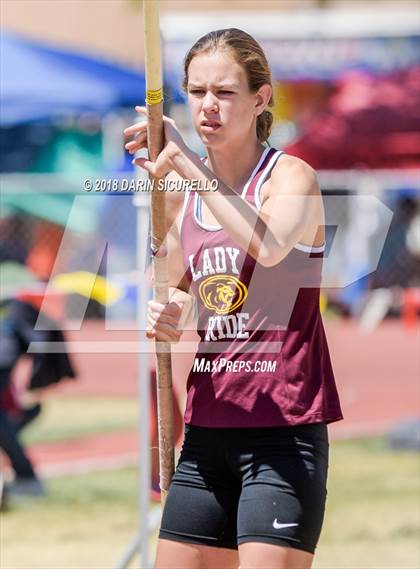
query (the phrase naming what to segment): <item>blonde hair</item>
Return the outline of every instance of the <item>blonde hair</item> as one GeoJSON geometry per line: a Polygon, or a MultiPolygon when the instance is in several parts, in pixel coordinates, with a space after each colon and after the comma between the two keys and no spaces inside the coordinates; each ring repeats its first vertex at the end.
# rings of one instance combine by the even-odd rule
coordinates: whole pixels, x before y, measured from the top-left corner
{"type": "MultiPolygon", "coordinates": [[[[242,66],[246,73],[248,82],[249,89],[253,92],[257,92],[261,86],[268,84],[272,87],[271,72],[264,51],[257,41],[249,34],[239,29],[233,28],[212,31],[199,39],[192,47],[187,54],[184,60],[184,72],[183,89],[187,92],[189,66],[193,58],[199,54],[223,49],[231,53],[237,63],[242,66]]],[[[259,142],[264,142],[269,138],[273,121],[273,114],[268,110],[264,110],[257,118],[256,131],[259,142]]],[[[267,105],[272,107],[274,103],[272,95],[267,105]]]]}

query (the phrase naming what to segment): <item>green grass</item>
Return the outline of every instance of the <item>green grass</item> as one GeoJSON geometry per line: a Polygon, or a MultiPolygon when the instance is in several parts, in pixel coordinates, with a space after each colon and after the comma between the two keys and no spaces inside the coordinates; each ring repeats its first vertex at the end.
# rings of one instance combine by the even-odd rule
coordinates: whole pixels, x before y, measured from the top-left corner
{"type": "Polygon", "coordinates": [[[111,568],[116,563],[135,534],[137,519],[137,476],[134,469],[124,469],[117,471],[54,479],[47,482],[49,496],[45,499],[22,499],[9,506],[9,510],[3,513],[0,529],[0,568],[11,569],[111,568]]]}
{"type": "MultiPolygon", "coordinates": [[[[315,569],[414,569],[420,566],[418,533],[419,527],[419,455],[411,452],[398,452],[388,449],[381,438],[334,443],[331,447],[331,463],[327,514],[314,565],[315,569]]],[[[0,529],[0,568],[9,569],[112,569],[135,532],[137,521],[137,477],[134,468],[115,471],[68,477],[48,481],[49,497],[44,500],[29,500],[11,505],[10,510],[3,514],[0,529]]]]}
{"type": "Polygon", "coordinates": [[[383,439],[356,440],[336,443],[331,447],[331,461],[329,481],[329,490],[325,523],[314,566],[316,568],[377,569],[414,569],[420,567],[420,548],[418,536],[420,529],[420,494],[419,481],[420,469],[419,454],[410,452],[399,452],[390,450],[383,439]]]}
{"type": "Polygon", "coordinates": [[[47,398],[43,403],[43,409],[41,414],[28,428],[23,431],[23,441],[28,444],[59,441],[124,430],[135,429],[138,423],[138,403],[135,398],[123,397],[62,397],[47,398]]]}

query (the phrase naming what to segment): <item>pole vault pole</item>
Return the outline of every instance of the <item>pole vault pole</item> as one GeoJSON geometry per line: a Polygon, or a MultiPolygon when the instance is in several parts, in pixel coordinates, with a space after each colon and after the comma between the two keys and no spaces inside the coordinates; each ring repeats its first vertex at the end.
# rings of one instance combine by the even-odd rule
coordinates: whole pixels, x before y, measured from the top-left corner
{"type": "MultiPolygon", "coordinates": [[[[149,362],[147,350],[142,350],[145,342],[147,294],[148,290],[145,275],[141,275],[138,291],[137,319],[140,327],[139,380],[140,408],[140,450],[139,467],[140,471],[139,490],[139,533],[123,554],[115,569],[126,569],[137,551],[140,555],[140,569],[149,569],[149,531],[155,529],[156,523],[155,516],[150,516],[150,470],[149,447],[150,443],[149,422],[149,362]]],[[[146,101],[148,121],[148,151],[150,160],[155,161],[163,146],[163,88],[159,21],[157,0],[143,0],[143,15],[145,46],[146,101]]],[[[157,399],[161,501],[163,507],[174,469],[173,408],[171,356],[170,344],[165,342],[156,342],[157,399]]],[[[158,190],[160,180],[152,177],[153,189],[151,196],[151,238],[154,299],[161,303],[167,303],[169,299],[168,286],[168,271],[166,251],[164,245],[166,233],[165,194],[158,190]]],[[[144,246],[147,241],[147,197],[140,193],[134,198],[134,203],[137,207],[137,266],[140,274],[145,265],[144,246]]]]}
{"type": "MultiPolygon", "coordinates": [[[[143,4],[145,40],[146,100],[148,123],[148,129],[147,133],[149,157],[150,161],[155,161],[164,144],[163,120],[163,88],[158,4],[157,0],[145,0],[143,4]]],[[[170,343],[156,341],[158,418],[160,481],[162,504],[165,500],[174,469],[173,416],[171,356],[170,343]]],[[[166,226],[165,205],[165,193],[158,190],[159,179],[152,177],[153,187],[151,194],[151,242],[153,258],[152,264],[154,281],[153,285],[154,297],[156,301],[165,304],[169,301],[168,288],[168,262],[164,243],[167,230],[166,226]]]]}

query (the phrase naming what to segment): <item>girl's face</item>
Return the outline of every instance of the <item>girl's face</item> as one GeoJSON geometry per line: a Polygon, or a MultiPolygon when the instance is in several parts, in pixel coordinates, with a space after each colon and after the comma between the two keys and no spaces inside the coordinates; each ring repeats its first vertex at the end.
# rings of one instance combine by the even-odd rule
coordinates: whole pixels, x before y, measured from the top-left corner
{"type": "Polygon", "coordinates": [[[249,89],[247,77],[245,71],[227,51],[220,50],[213,52],[199,54],[192,59],[188,69],[188,98],[195,128],[205,146],[212,148],[228,147],[235,141],[252,141],[256,136],[256,118],[264,109],[268,101],[260,92],[269,90],[268,99],[271,93],[270,87],[266,84],[258,93],[252,93],[249,89]]]}

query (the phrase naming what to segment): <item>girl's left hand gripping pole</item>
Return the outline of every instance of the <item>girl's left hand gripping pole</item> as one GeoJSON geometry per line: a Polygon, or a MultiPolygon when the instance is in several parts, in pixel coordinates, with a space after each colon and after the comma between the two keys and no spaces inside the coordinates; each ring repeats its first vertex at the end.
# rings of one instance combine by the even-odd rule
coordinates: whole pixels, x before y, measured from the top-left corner
{"type": "MultiPolygon", "coordinates": [[[[148,130],[147,134],[149,159],[154,162],[164,146],[163,108],[163,87],[158,6],[157,0],[143,0],[145,40],[146,98],[148,121],[148,130]]],[[[165,501],[174,469],[173,412],[171,351],[169,342],[156,342],[157,374],[157,396],[158,420],[160,476],[160,486],[163,505],[165,501]]],[[[165,205],[165,193],[158,190],[159,179],[152,177],[153,187],[151,194],[151,242],[153,257],[152,263],[154,279],[153,291],[155,300],[163,304],[169,302],[168,285],[168,260],[164,243],[167,230],[166,226],[165,205]]]]}

